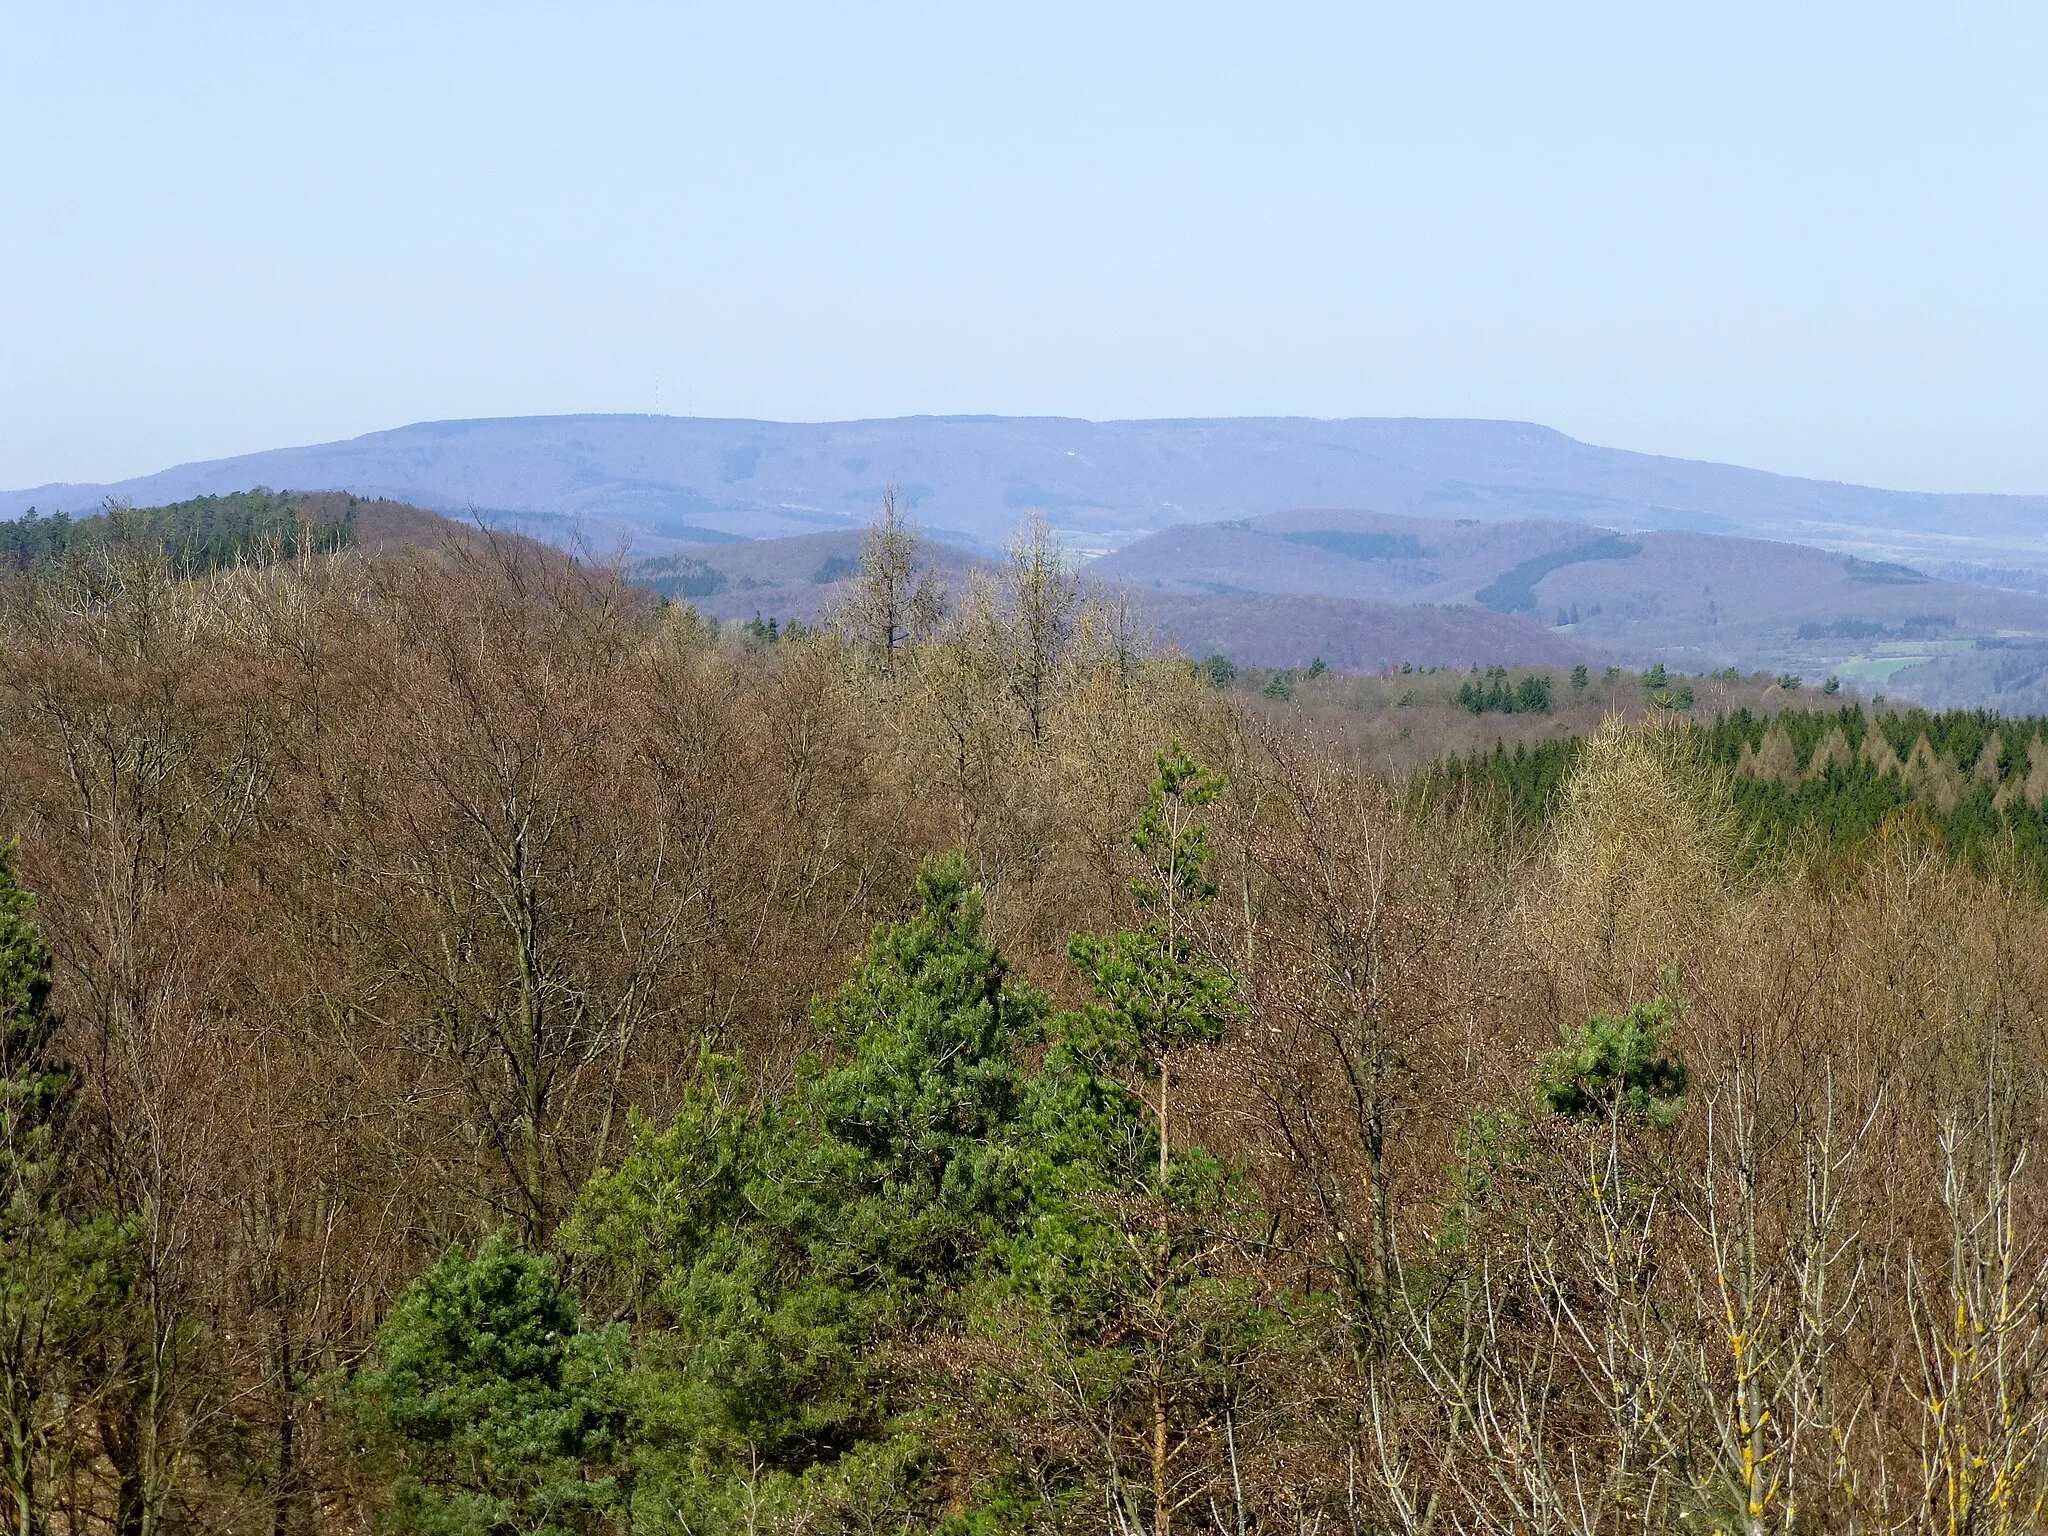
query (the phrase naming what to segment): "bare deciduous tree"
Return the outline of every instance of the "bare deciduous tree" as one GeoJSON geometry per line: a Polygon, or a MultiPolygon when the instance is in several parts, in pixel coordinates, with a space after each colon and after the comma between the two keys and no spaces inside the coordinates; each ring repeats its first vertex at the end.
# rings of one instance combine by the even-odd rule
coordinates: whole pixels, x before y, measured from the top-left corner
{"type": "Polygon", "coordinates": [[[934,632],[944,614],[944,594],[930,569],[919,567],[917,533],[902,508],[898,489],[893,484],[884,490],[881,508],[864,533],[854,589],[832,615],[833,620],[883,673],[893,673],[904,650],[934,632]]]}

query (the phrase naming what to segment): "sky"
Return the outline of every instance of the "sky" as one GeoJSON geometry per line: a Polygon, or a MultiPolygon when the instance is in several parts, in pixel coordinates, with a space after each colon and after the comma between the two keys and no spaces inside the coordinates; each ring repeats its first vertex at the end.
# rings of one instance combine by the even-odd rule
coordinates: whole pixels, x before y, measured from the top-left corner
{"type": "Polygon", "coordinates": [[[1532,420],[1607,445],[1909,489],[2048,493],[2048,5],[1811,4],[1085,4],[380,4],[0,0],[0,486],[115,479],[190,461],[452,417],[610,411],[818,420],[904,414],[1467,416],[1532,420]]]}

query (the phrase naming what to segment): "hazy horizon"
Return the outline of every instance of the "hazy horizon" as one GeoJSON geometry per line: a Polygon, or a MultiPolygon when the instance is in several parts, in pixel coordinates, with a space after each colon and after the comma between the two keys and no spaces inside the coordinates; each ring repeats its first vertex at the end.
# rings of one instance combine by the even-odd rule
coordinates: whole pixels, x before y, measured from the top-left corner
{"type": "Polygon", "coordinates": [[[290,14],[238,2],[189,13],[3,3],[11,47],[0,55],[0,284],[0,486],[121,480],[182,464],[438,420],[617,412],[816,422],[931,414],[1062,415],[1092,420],[1272,416],[1528,420],[1592,444],[1901,490],[2048,492],[2048,378],[2038,366],[2048,306],[2036,269],[2048,218],[2037,80],[2048,57],[2048,15],[2012,4],[1925,16],[1903,7],[1725,8],[1692,17],[1589,4],[1546,9],[1289,6],[1251,18],[1216,7],[861,8],[590,5],[576,11],[375,4],[290,14]]]}

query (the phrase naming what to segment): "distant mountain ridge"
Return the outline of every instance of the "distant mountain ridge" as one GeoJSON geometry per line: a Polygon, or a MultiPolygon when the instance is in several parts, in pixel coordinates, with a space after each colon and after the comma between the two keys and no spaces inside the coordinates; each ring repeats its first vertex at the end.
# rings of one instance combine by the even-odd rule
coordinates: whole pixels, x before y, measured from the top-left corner
{"type": "Polygon", "coordinates": [[[1215,522],[1302,507],[1345,507],[1443,520],[1580,522],[1622,530],[1685,530],[1790,540],[1878,558],[2025,567],[2048,564],[2048,497],[1898,492],[1599,447],[1529,423],[1423,418],[1234,418],[1097,422],[1057,417],[930,416],[812,424],[647,416],[582,415],[420,423],[348,440],[185,465],[133,480],[0,492],[0,514],[94,511],[108,497],[144,506],[252,488],[343,491],[482,515],[553,541],[654,552],[730,539],[776,537],[861,524],[888,483],[899,485],[915,516],[939,536],[989,549],[1031,508],[1042,510],[1078,549],[1106,551],[1173,524],[1215,522]]]}

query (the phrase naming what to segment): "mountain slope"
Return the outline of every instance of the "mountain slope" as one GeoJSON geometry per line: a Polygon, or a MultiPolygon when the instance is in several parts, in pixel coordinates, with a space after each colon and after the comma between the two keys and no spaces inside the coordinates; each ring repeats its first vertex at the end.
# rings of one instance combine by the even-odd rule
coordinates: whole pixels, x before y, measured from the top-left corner
{"type": "Polygon", "coordinates": [[[1218,652],[1239,663],[1272,668],[1298,668],[1318,658],[1339,671],[1378,671],[1407,662],[1418,666],[1565,665],[1601,659],[1601,655],[1563,632],[1538,625],[1525,618],[1468,607],[1437,607],[1322,595],[1286,597],[1263,593],[1228,593],[1190,596],[1135,593],[1140,614],[1156,634],[1197,659],[1218,652]]]}
{"type": "Polygon", "coordinates": [[[570,559],[559,549],[513,532],[452,518],[430,509],[384,499],[362,499],[343,492],[276,493],[257,491],[208,496],[152,507],[124,507],[74,518],[62,513],[0,521],[0,573],[48,570],[97,546],[113,545],[154,551],[181,574],[192,575],[233,565],[268,563],[303,552],[329,552],[351,547],[369,554],[389,554],[405,548],[480,551],[488,544],[560,568],[570,559]]]}
{"type": "Polygon", "coordinates": [[[601,550],[623,542],[640,551],[858,525],[892,481],[926,525],[952,541],[990,546],[1029,508],[1040,508],[1081,547],[1110,548],[1171,524],[1218,521],[1297,507],[1345,507],[1440,519],[1589,522],[1618,528],[1736,533],[1801,541],[1881,557],[2011,564],[2048,563],[2048,497],[1932,495],[1881,490],[1597,447],[1532,424],[1462,420],[1253,418],[1099,422],[1060,418],[930,417],[814,424],[635,416],[570,416],[424,423],[338,442],[194,464],[114,485],[57,485],[0,494],[0,514],[92,510],[109,495],[146,505],[247,488],[342,489],[453,511],[475,509],[562,544],[580,536],[601,550]]]}
{"type": "MultiPolygon", "coordinates": [[[[848,591],[857,569],[864,532],[850,529],[703,547],[636,559],[628,568],[630,578],[671,598],[687,601],[707,618],[744,620],[756,615],[786,623],[792,619],[811,623],[848,591]]],[[[935,571],[950,591],[961,591],[977,559],[971,552],[928,538],[919,540],[918,563],[935,571]]]]}
{"type": "Polygon", "coordinates": [[[1097,579],[1163,592],[1266,592],[1433,604],[1471,604],[1479,591],[1519,564],[1557,557],[1585,543],[1600,531],[1583,524],[1551,521],[1466,522],[1334,510],[1300,510],[1229,522],[1168,528],[1092,562],[1089,573],[1097,579]]]}

